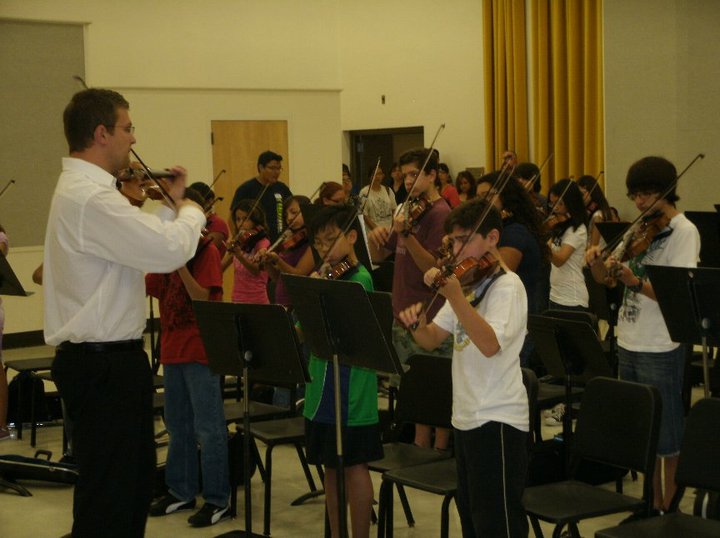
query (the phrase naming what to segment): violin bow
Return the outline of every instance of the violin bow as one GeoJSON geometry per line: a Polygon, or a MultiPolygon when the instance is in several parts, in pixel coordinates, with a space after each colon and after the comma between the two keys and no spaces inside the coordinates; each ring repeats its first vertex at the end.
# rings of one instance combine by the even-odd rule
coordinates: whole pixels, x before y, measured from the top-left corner
{"type": "MultiPolygon", "coordinates": [[[[286,229],[267,250],[267,252],[273,252],[281,244],[282,244],[285,238],[284,237],[286,231],[291,230],[292,225],[295,221],[301,214],[299,211],[287,224],[286,229]]],[[[322,182],[316,189],[308,198],[310,200],[325,186],[327,182],[322,182]]]]}
{"type": "Polygon", "coordinates": [[[429,148],[427,156],[423,164],[413,182],[410,189],[407,194],[407,200],[410,199],[420,177],[424,172],[430,159],[433,154],[434,148],[437,140],[441,133],[445,128],[445,123],[442,123],[438,128],[429,148]]]}
{"type": "Polygon", "coordinates": [[[682,171],[665,191],[647,208],[634,220],[630,224],[621,234],[619,234],[609,242],[602,252],[602,257],[604,261],[612,253],[613,253],[623,240],[633,229],[637,224],[639,222],[654,209],[659,200],[664,199],[672,190],[676,188],[680,178],[700,159],[704,159],[705,155],[702,153],[698,153],[682,171]]]}
{"type": "MultiPolygon", "coordinates": [[[[367,195],[360,208],[353,207],[350,217],[347,222],[341,230],[341,232],[334,240],[327,252],[318,265],[313,271],[316,272],[327,262],[327,258],[332,251],[335,245],[341,236],[344,236],[350,229],[355,219],[363,212],[369,197],[369,190],[367,195]]],[[[373,175],[371,179],[369,188],[370,188],[375,179],[380,167],[381,161],[381,156],[378,156],[376,166],[373,175]]]]}
{"type": "MultiPolygon", "coordinates": [[[[473,235],[477,233],[482,224],[494,206],[494,201],[495,197],[500,195],[513,176],[515,166],[511,166],[506,161],[503,166],[496,182],[483,200],[486,206],[473,227],[471,233],[466,236],[462,243],[460,248],[457,253],[452,253],[448,262],[441,271],[446,273],[448,268],[454,266],[456,261],[471,239],[473,235]]],[[[434,294],[430,300],[418,314],[418,320],[428,312],[436,300],[439,294],[439,288],[434,290],[434,294]]],[[[419,321],[409,327],[414,330],[418,327],[419,321]]]]}
{"type": "Polygon", "coordinates": [[[570,187],[574,182],[572,179],[568,178],[568,183],[558,198],[552,206],[549,212],[548,216],[544,221],[545,224],[553,217],[555,209],[559,203],[564,197],[570,187]]]}
{"type": "Polygon", "coordinates": [[[2,189],[1,191],[0,189],[0,198],[2,198],[11,185],[13,185],[16,183],[14,179],[10,179],[2,189]]]}
{"type": "Polygon", "coordinates": [[[551,152],[546,158],[539,168],[537,172],[533,175],[525,186],[525,187],[528,192],[532,191],[535,183],[541,176],[541,174],[547,164],[554,155],[555,154],[551,152]]]}

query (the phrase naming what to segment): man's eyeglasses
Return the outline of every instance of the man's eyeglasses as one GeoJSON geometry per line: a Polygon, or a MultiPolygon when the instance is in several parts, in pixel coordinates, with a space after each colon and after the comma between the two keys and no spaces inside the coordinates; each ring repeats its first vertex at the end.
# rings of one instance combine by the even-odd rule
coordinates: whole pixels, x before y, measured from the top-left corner
{"type": "Polygon", "coordinates": [[[135,130],[135,126],[131,124],[123,126],[121,125],[114,125],[110,127],[115,128],[119,128],[123,130],[127,133],[130,134],[134,134],[135,130]]]}

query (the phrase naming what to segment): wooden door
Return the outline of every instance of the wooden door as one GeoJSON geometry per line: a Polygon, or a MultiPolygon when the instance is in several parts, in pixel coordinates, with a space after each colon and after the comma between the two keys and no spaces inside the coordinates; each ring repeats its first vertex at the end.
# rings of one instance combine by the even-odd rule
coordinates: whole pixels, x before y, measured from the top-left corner
{"type": "MultiPolygon", "coordinates": [[[[270,150],[281,155],[283,170],[279,179],[290,186],[289,176],[290,162],[288,151],[288,134],[287,121],[281,120],[255,121],[231,120],[215,120],[211,122],[214,177],[222,170],[226,170],[214,187],[216,196],[224,198],[215,205],[217,215],[227,220],[230,212],[230,206],[235,191],[240,184],[257,175],[257,158],[262,152],[270,150]]],[[[233,279],[233,271],[231,266],[224,274],[224,300],[230,301],[233,279]]]]}

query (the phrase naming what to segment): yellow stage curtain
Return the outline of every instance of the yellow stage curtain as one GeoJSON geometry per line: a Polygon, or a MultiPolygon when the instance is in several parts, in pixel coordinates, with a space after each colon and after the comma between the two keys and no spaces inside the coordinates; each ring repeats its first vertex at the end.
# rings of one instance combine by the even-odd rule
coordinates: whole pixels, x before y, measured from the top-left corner
{"type": "Polygon", "coordinates": [[[515,151],[521,161],[529,160],[529,142],[527,80],[525,0],[484,0],[483,11],[484,65],[485,93],[486,170],[495,170],[502,164],[500,160],[502,152],[508,149],[515,151]]]}
{"type": "Polygon", "coordinates": [[[553,181],[572,176],[576,178],[584,174],[596,176],[604,167],[604,126],[602,28],[602,0],[533,0],[531,4],[530,23],[532,38],[531,56],[534,76],[533,85],[533,153],[539,164],[552,151],[554,156],[543,173],[544,193],[553,181]]]}

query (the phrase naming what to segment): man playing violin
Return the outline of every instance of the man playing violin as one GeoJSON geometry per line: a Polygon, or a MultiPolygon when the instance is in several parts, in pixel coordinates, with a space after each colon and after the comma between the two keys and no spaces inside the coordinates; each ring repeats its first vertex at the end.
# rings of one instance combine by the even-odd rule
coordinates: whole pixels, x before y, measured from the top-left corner
{"type": "Polygon", "coordinates": [[[668,222],[644,251],[622,256],[623,243],[611,256],[604,260],[603,252],[597,245],[588,249],[585,258],[596,281],[612,285],[617,280],[626,286],[617,326],[619,370],[620,379],[655,385],[662,395],[662,415],[654,480],[654,508],[659,511],[667,509],[676,490],[675,475],[684,423],[682,393],[686,347],[672,341],[660,309],[653,287],[646,274],[646,266],[654,265],[696,268],[700,250],[700,237],[696,228],[675,206],[679,198],[671,186],[676,182],[677,174],[674,164],[661,157],[646,157],[631,165],[626,180],[628,195],[640,212],[650,209],[649,215],[668,222]],[[661,485],[662,462],[664,462],[665,487],[661,485]]]}
{"type": "Polygon", "coordinates": [[[458,479],[457,504],[464,536],[527,536],[528,526],[521,500],[526,476],[527,464],[526,438],[529,430],[528,401],[520,366],[520,352],[523,346],[527,319],[527,296],[521,280],[503,264],[497,250],[502,224],[499,212],[493,207],[479,226],[478,222],[488,203],[478,199],[466,203],[453,210],[445,224],[457,263],[473,259],[489,270],[480,272],[478,280],[471,279],[463,286],[463,275],[444,276],[439,268],[431,268],[423,275],[426,285],[434,287],[448,300],[429,323],[421,313],[422,303],[413,304],[400,312],[400,319],[408,328],[418,324],[412,335],[423,349],[432,349],[449,336],[453,338],[452,372],[453,394],[453,422],[458,479]]]}
{"type": "MultiPolygon", "coordinates": [[[[399,313],[412,304],[429,300],[432,294],[423,281],[423,274],[437,263],[435,253],[441,248],[443,235],[443,224],[450,211],[448,204],[440,196],[435,186],[439,161],[435,152],[427,160],[429,150],[422,148],[406,152],[398,160],[409,197],[396,211],[392,228],[378,226],[369,233],[370,256],[376,264],[395,252],[395,263],[392,290],[392,303],[395,320],[393,324],[393,342],[399,358],[403,365],[411,355],[422,352],[403,324],[399,322],[399,313]],[[412,217],[412,209],[420,204],[420,199],[428,210],[419,217],[412,217]],[[420,171],[427,159],[425,169],[420,171]]],[[[428,426],[416,425],[415,443],[424,447],[431,447],[431,431],[428,426]]],[[[445,430],[438,430],[435,441],[435,448],[446,450],[449,432],[445,430]]],[[[440,342],[438,348],[433,350],[433,354],[450,357],[451,353],[451,341],[440,342]]],[[[435,301],[429,313],[431,317],[438,311],[443,301],[435,301]]]]}
{"type": "Polygon", "coordinates": [[[114,90],[90,89],[76,93],[64,111],[64,127],[71,157],[65,158],[52,201],[46,232],[44,259],[44,333],[47,344],[57,346],[52,375],[74,424],[73,447],[80,473],[74,496],[73,536],[139,537],[144,534],[147,512],[152,498],[155,459],[152,374],[141,336],[146,325],[144,271],[171,272],[184,264],[194,254],[205,218],[197,203],[183,199],[186,180],[185,169],[176,166],[169,191],[177,210],[176,216],[170,207],[162,206],[157,216],[133,207],[115,187],[117,173],[129,165],[129,152],[135,141],[128,102],[114,90]]]}

